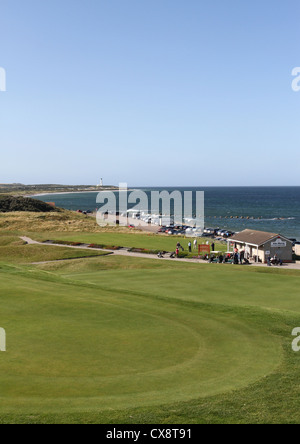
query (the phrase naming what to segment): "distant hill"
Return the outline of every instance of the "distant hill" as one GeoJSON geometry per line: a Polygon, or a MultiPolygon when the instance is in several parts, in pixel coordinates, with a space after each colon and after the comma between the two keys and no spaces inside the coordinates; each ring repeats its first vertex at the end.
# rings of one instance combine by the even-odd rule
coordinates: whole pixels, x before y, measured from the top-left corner
{"type": "Polygon", "coordinates": [[[58,209],[51,206],[44,202],[35,199],[19,197],[10,196],[4,195],[0,195],[0,212],[4,213],[11,212],[48,212],[59,211],[58,209]]]}
{"type": "Polygon", "coordinates": [[[27,185],[15,183],[16,184],[0,184],[0,193],[8,195],[14,195],[18,196],[23,195],[50,194],[54,193],[77,192],[95,191],[97,192],[107,190],[117,190],[117,187],[111,186],[106,186],[102,187],[93,185],[63,185],[49,184],[31,185],[27,185]]]}

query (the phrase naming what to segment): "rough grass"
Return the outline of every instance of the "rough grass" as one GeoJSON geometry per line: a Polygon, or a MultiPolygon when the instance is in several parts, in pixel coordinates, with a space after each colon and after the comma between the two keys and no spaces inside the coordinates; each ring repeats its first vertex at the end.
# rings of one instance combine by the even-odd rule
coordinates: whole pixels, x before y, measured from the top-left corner
{"type": "Polygon", "coordinates": [[[81,231],[85,232],[86,231],[92,232],[100,229],[94,218],[75,213],[70,211],[62,210],[61,212],[55,213],[28,213],[24,212],[4,213],[0,214],[0,230],[19,231],[23,233],[26,232],[32,232],[36,231],[40,232],[51,231],[81,231]]]}
{"type": "Polygon", "coordinates": [[[0,262],[7,263],[19,263],[23,264],[37,262],[62,260],[85,257],[95,257],[106,253],[89,250],[79,250],[61,247],[57,247],[38,245],[27,245],[16,235],[8,234],[4,232],[0,232],[0,262]]]}
{"type": "MultiPolygon", "coordinates": [[[[0,214],[0,230],[24,236],[26,234],[34,239],[39,241],[50,240],[62,240],[92,244],[109,245],[132,248],[143,248],[151,250],[156,250],[175,251],[178,240],[187,252],[189,239],[182,236],[174,236],[160,235],[129,229],[126,227],[99,227],[94,217],[82,215],[75,212],[64,210],[58,213],[12,213],[0,214]]],[[[228,245],[216,242],[216,250],[221,251],[226,251],[228,245]]],[[[199,239],[198,242],[206,243],[207,239],[199,239]]],[[[198,255],[198,251],[194,251],[190,256],[198,255]]]]}
{"type": "Polygon", "coordinates": [[[15,232],[28,233],[36,232],[40,233],[51,232],[70,232],[75,232],[92,233],[97,232],[101,233],[106,231],[111,232],[111,231],[116,232],[128,231],[127,227],[108,227],[101,228],[97,223],[95,217],[85,215],[71,211],[61,210],[56,213],[42,213],[22,212],[0,213],[0,230],[15,232]]]}
{"type": "Polygon", "coordinates": [[[23,212],[45,212],[43,213],[52,212],[56,212],[61,210],[54,208],[50,205],[42,201],[34,199],[17,196],[16,197],[7,195],[0,195],[0,212],[5,213],[16,211],[23,212]]]}

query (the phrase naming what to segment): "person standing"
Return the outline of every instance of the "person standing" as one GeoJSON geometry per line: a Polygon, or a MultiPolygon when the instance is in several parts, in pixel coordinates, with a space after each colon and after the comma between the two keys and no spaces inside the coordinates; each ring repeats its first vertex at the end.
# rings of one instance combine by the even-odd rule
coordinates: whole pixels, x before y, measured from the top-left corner
{"type": "Polygon", "coordinates": [[[192,251],[192,245],[190,240],[188,244],[189,252],[190,254],[192,251]]]}
{"type": "Polygon", "coordinates": [[[245,256],[245,252],[243,249],[240,253],[240,264],[243,264],[244,262],[245,256]]]}
{"type": "Polygon", "coordinates": [[[211,248],[214,253],[215,250],[215,245],[214,241],[211,245],[211,248]]]}
{"type": "Polygon", "coordinates": [[[177,248],[182,250],[183,252],[184,250],[184,249],[179,241],[177,243],[177,248]]]}
{"type": "Polygon", "coordinates": [[[198,246],[197,242],[197,239],[195,239],[194,242],[194,250],[197,250],[197,244],[198,246]]]}

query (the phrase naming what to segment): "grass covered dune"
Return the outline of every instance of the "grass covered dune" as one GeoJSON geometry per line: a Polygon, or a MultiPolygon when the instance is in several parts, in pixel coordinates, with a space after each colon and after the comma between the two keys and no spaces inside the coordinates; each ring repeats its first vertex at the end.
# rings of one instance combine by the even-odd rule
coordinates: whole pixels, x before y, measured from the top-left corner
{"type": "Polygon", "coordinates": [[[43,213],[52,212],[56,212],[60,210],[54,208],[50,205],[42,201],[37,200],[20,196],[16,196],[2,195],[0,194],[0,213],[19,212],[45,212],[43,213]]]}
{"type": "MultiPolygon", "coordinates": [[[[122,424],[263,423],[296,423],[300,422],[299,405],[299,385],[300,355],[292,351],[292,330],[300,324],[300,271],[237,267],[152,260],[106,255],[81,259],[74,255],[78,250],[23,244],[18,235],[31,232],[15,222],[14,229],[0,231],[0,326],[7,331],[7,352],[0,354],[0,423],[93,423],[122,424]],[[35,265],[31,263],[47,261],[51,255],[52,262],[35,265]]],[[[119,236],[143,243],[144,235],[123,232],[86,233],[86,236],[119,236]]],[[[53,223],[48,231],[31,231],[43,238],[49,233],[81,237],[86,231],[63,233],[53,223]]],[[[52,213],[42,221],[51,225],[52,213]]],[[[6,221],[16,216],[8,213],[6,221]]]]}

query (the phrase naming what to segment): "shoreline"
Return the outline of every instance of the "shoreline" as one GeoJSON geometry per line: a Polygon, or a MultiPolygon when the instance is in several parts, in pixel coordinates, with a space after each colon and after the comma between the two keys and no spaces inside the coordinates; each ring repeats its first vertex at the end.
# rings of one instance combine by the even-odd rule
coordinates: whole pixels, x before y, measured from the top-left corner
{"type": "MultiPolygon", "coordinates": [[[[77,191],[79,192],[73,191],[75,192],[61,192],[45,193],[41,193],[29,195],[25,195],[22,197],[30,198],[47,196],[64,195],[78,194],[95,193],[99,193],[96,191],[77,191]]],[[[105,191],[111,191],[109,190],[102,190],[105,191]]]]}
{"type": "MultiPolygon", "coordinates": [[[[231,216],[216,216],[210,215],[205,217],[207,226],[214,226],[233,231],[240,231],[245,228],[247,228],[264,231],[277,232],[284,235],[289,238],[300,240],[300,234],[297,221],[298,219],[297,213],[291,217],[289,212],[287,217],[272,217],[262,216],[257,218],[253,217],[237,215],[231,216]]],[[[91,190],[47,192],[38,192],[34,194],[27,194],[25,197],[47,200],[49,202],[54,201],[57,195],[57,206],[64,202],[63,196],[66,196],[66,200],[72,200],[73,195],[79,195],[76,199],[74,197],[74,209],[77,204],[81,206],[81,201],[80,196],[86,195],[87,202],[95,200],[92,194],[94,194],[96,200],[96,194],[103,193],[110,191],[119,192],[118,188],[109,187],[97,190],[91,190]]],[[[94,204],[95,206],[91,205],[91,208],[80,208],[84,209],[94,210],[97,206],[94,204]]],[[[141,221],[133,220],[132,221],[134,225],[139,225],[141,221]]],[[[129,193],[135,189],[128,188],[129,193]]],[[[65,208],[63,204],[61,208],[65,208]]],[[[71,210],[76,212],[76,209],[71,210]]]]}
{"type": "Polygon", "coordinates": [[[28,195],[24,195],[23,197],[30,198],[48,196],[65,195],[82,194],[93,193],[97,193],[111,191],[119,191],[119,189],[117,188],[108,188],[106,189],[102,189],[98,191],[97,190],[91,191],[90,190],[84,191],[74,191],[60,192],[40,193],[28,195]]]}

